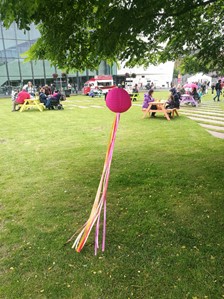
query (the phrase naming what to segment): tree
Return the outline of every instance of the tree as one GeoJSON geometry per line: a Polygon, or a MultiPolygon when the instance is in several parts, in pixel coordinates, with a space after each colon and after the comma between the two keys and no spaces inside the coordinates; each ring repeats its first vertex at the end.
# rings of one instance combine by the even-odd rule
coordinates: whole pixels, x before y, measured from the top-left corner
{"type": "Polygon", "coordinates": [[[86,68],[95,69],[102,60],[113,61],[126,61],[127,66],[155,64],[169,60],[184,59],[194,62],[200,67],[213,71],[224,72],[224,9],[223,0],[165,0],[161,1],[155,0],[90,0],[86,1],[78,0],[37,0],[33,1],[23,0],[18,1],[12,0],[0,1],[1,19],[7,27],[15,20],[20,28],[28,30],[31,23],[35,23],[40,31],[41,37],[31,48],[29,52],[29,59],[47,59],[60,68],[67,70],[71,69],[82,70],[86,68]]]}
{"type": "Polygon", "coordinates": [[[174,67],[173,78],[178,78],[179,70],[178,69],[174,67]]]}

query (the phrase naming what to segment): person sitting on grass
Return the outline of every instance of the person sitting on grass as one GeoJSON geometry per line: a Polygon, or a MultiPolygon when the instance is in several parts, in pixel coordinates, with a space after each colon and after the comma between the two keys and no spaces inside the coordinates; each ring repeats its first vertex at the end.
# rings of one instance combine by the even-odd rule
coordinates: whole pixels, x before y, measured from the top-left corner
{"type": "MultiPolygon", "coordinates": [[[[143,111],[147,109],[148,108],[150,103],[155,101],[156,100],[152,97],[154,90],[152,89],[150,89],[147,94],[146,92],[144,95],[144,100],[142,105],[142,109],[143,111]]],[[[153,110],[157,110],[157,106],[156,105],[152,105],[151,108],[153,110]]],[[[150,115],[153,117],[155,117],[155,112],[154,112],[150,115]]]]}
{"type": "Polygon", "coordinates": [[[19,106],[19,109],[16,109],[17,104],[18,105],[20,105],[24,104],[24,103],[26,99],[30,99],[31,97],[29,93],[27,92],[25,88],[23,88],[23,90],[19,92],[17,97],[13,102],[13,107],[12,112],[17,111],[19,111],[20,108],[19,106]]]}

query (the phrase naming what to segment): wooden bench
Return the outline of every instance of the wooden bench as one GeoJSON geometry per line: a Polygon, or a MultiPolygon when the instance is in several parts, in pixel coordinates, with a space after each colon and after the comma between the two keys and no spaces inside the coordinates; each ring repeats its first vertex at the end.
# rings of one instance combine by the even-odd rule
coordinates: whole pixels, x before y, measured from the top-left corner
{"type": "MultiPolygon", "coordinates": [[[[176,113],[176,116],[179,116],[177,109],[178,108],[174,108],[172,109],[165,109],[165,110],[167,114],[170,113],[171,113],[171,117],[173,118],[176,113]]],[[[164,110],[159,109],[155,110],[150,109],[149,111],[146,111],[150,113],[148,114],[155,113],[164,113],[164,110]]]]}

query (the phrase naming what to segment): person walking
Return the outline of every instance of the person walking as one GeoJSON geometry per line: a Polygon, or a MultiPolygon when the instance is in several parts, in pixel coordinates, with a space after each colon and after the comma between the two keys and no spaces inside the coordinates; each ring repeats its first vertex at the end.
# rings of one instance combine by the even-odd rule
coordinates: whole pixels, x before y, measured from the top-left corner
{"type": "Polygon", "coordinates": [[[214,102],[217,97],[217,101],[220,101],[220,96],[222,88],[221,83],[221,79],[219,79],[215,86],[216,94],[217,95],[213,98],[214,102]]]}

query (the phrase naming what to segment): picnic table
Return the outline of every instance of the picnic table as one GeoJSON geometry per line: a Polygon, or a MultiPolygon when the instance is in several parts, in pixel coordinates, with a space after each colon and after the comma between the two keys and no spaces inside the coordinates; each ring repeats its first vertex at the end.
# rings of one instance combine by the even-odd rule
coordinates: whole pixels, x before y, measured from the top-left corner
{"type": "Polygon", "coordinates": [[[164,102],[150,102],[148,108],[144,109],[143,110],[144,113],[143,118],[147,116],[145,115],[149,114],[149,117],[151,113],[163,113],[167,120],[170,121],[170,117],[168,113],[171,113],[171,116],[173,119],[176,113],[176,116],[179,116],[177,109],[178,108],[165,108],[166,103],[164,102]],[[152,106],[156,106],[157,109],[152,109],[152,106]]]}
{"type": "Polygon", "coordinates": [[[198,102],[189,94],[182,94],[180,100],[180,104],[190,104],[195,107],[198,106],[198,102]]]}
{"type": "Polygon", "coordinates": [[[25,99],[24,103],[21,105],[20,112],[22,112],[29,109],[37,108],[38,110],[42,112],[44,109],[44,104],[40,102],[39,98],[32,98],[28,99],[25,99]]]}

